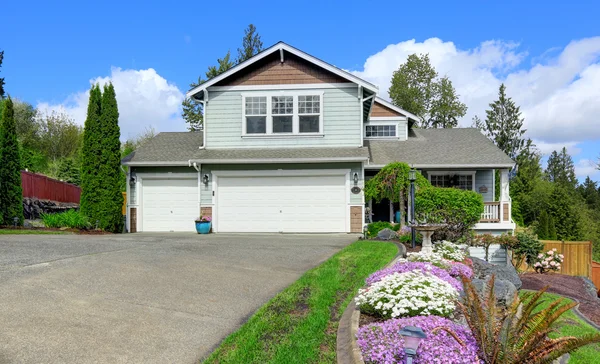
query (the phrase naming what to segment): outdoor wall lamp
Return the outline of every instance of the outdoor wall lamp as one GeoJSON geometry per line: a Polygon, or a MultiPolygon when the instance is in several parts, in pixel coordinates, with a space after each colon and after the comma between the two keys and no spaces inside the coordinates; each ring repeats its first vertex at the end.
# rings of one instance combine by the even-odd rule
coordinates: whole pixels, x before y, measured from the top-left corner
{"type": "Polygon", "coordinates": [[[421,341],[427,337],[427,336],[420,327],[411,326],[407,326],[398,332],[403,337],[404,341],[404,349],[406,356],[406,364],[413,364],[413,358],[416,356],[416,352],[421,341]]]}
{"type": "Polygon", "coordinates": [[[205,186],[208,186],[209,178],[208,174],[204,174],[202,178],[202,182],[203,182],[205,186]]]}
{"type": "Polygon", "coordinates": [[[132,187],[134,187],[136,183],[136,178],[133,176],[131,176],[129,181],[129,185],[132,187]]]}
{"type": "Polygon", "coordinates": [[[353,175],[353,180],[355,187],[358,183],[359,179],[358,173],[355,172],[353,175]]]}

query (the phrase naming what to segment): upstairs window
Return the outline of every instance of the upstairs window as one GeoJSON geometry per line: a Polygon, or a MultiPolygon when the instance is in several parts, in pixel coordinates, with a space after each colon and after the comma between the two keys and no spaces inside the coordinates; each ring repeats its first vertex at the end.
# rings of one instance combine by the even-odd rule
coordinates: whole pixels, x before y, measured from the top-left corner
{"type": "Polygon", "coordinates": [[[297,91],[299,92],[267,92],[265,96],[243,95],[244,109],[244,134],[249,136],[266,135],[264,136],[285,134],[296,135],[319,135],[323,133],[322,106],[322,93],[316,94],[297,91]]]}
{"type": "Polygon", "coordinates": [[[320,126],[320,96],[298,96],[299,131],[301,133],[318,133],[320,126]]]}
{"type": "Polygon", "coordinates": [[[370,138],[388,138],[397,136],[397,125],[366,125],[365,133],[365,137],[370,138]]]}
{"type": "Polygon", "coordinates": [[[266,133],[267,107],[267,97],[245,97],[245,102],[246,134],[262,134],[266,133]]]}

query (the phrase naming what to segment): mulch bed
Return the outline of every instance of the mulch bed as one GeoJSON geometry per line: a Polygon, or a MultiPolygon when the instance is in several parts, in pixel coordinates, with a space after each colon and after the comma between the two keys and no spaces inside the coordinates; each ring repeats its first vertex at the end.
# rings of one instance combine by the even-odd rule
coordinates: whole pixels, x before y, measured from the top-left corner
{"type": "Polygon", "coordinates": [[[580,302],[579,311],[591,321],[600,326],[600,299],[592,295],[586,287],[584,279],[580,277],[571,276],[559,274],[548,274],[526,273],[520,276],[523,284],[522,289],[535,290],[539,290],[546,286],[549,286],[548,292],[559,294],[566,297],[575,299],[580,302]]]}
{"type": "Polygon", "coordinates": [[[0,226],[0,229],[19,230],[47,231],[57,231],[68,232],[76,234],[87,235],[106,235],[113,233],[101,230],[84,230],[69,228],[52,228],[32,227],[28,228],[20,226],[15,227],[13,226],[0,226]]]}

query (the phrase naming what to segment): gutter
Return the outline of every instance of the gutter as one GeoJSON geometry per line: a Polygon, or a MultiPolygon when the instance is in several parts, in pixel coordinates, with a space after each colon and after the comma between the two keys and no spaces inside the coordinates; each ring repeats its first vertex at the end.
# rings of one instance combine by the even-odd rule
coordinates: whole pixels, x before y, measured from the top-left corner
{"type": "Polygon", "coordinates": [[[335,158],[283,158],[261,159],[196,159],[188,161],[188,165],[191,166],[195,163],[214,164],[240,164],[259,163],[264,164],[287,163],[317,163],[340,162],[364,162],[368,161],[368,157],[339,157],[335,158]]]}
{"type": "MultiPolygon", "coordinates": [[[[432,168],[466,168],[470,169],[491,168],[513,168],[515,164],[411,164],[412,167],[425,169],[432,168]]],[[[365,169],[380,169],[386,166],[385,165],[377,164],[370,164],[365,166],[365,169]]]]}

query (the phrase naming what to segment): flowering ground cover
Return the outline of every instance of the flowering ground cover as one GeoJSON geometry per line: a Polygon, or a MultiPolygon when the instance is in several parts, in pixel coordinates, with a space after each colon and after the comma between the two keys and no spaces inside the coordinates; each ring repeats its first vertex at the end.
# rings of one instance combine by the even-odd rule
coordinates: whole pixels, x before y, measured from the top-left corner
{"type": "Polygon", "coordinates": [[[398,251],[396,244],[376,241],[358,241],[340,251],[321,265],[305,273],[300,279],[280,293],[264,306],[259,309],[239,330],[231,335],[206,359],[206,363],[336,363],[335,351],[338,325],[340,317],[357,290],[364,285],[365,278],[391,261],[398,251]]]}
{"type": "Polygon", "coordinates": [[[458,291],[462,291],[462,282],[452,276],[448,271],[435,266],[430,263],[422,262],[407,262],[402,260],[398,262],[391,267],[376,272],[367,278],[366,284],[370,285],[393,273],[402,273],[417,270],[424,273],[429,273],[445,281],[458,291]]]}
{"type": "Polygon", "coordinates": [[[367,363],[404,363],[405,356],[403,348],[404,344],[402,337],[397,333],[406,326],[416,326],[422,328],[427,335],[418,349],[414,364],[471,364],[478,363],[477,354],[477,346],[474,339],[468,329],[445,318],[434,316],[423,317],[418,316],[409,318],[392,319],[384,322],[362,326],[357,333],[357,343],[362,352],[363,358],[367,363]],[[442,329],[435,330],[433,329],[443,327],[453,332],[461,342],[458,341],[446,331],[442,329]]]}

